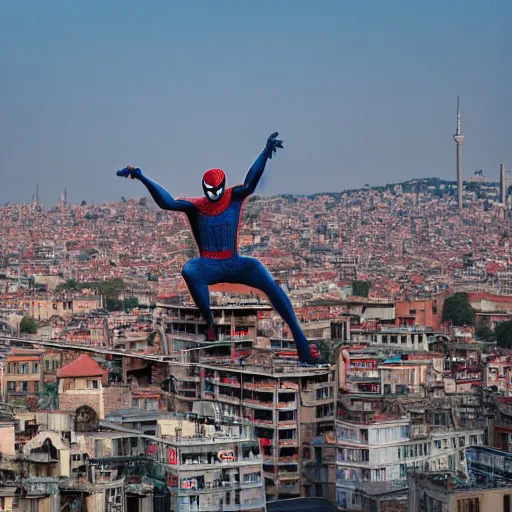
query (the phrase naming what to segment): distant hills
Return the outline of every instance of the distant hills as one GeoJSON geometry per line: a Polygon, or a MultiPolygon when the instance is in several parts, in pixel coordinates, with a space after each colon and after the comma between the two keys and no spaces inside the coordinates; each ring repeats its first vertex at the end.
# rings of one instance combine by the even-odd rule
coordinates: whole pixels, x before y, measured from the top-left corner
{"type": "MultiPolygon", "coordinates": [[[[429,178],[423,178],[411,179],[406,181],[378,186],[372,186],[366,185],[358,189],[348,189],[338,192],[320,192],[312,194],[281,194],[276,197],[288,199],[303,197],[311,199],[316,199],[321,196],[330,196],[336,199],[340,199],[344,196],[348,196],[355,195],[368,190],[380,192],[403,193],[416,193],[416,194],[428,192],[434,195],[442,196],[447,195],[454,195],[457,185],[456,181],[452,181],[430,176],[429,178]]],[[[463,182],[466,189],[479,193],[480,189],[495,188],[500,186],[499,182],[489,181],[475,181],[469,180],[463,182]]],[[[481,176],[480,171],[476,171],[474,176],[481,176]]]]}

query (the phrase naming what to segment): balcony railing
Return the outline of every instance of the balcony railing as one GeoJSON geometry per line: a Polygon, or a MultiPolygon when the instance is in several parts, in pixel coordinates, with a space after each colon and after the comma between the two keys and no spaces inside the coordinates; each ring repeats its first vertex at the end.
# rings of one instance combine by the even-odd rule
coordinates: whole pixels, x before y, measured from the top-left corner
{"type": "Polygon", "coordinates": [[[429,431],[428,425],[424,424],[420,424],[422,425],[412,425],[411,428],[411,438],[414,439],[425,437],[428,437],[429,431]]]}
{"type": "Polygon", "coordinates": [[[278,402],[277,407],[278,408],[297,408],[297,403],[296,401],[292,401],[290,402],[278,402]]]}
{"type": "Polygon", "coordinates": [[[192,495],[200,493],[214,492],[223,491],[227,492],[228,491],[244,489],[249,488],[256,488],[262,486],[262,482],[260,479],[259,481],[243,483],[244,482],[219,481],[221,482],[206,482],[204,487],[200,488],[190,489],[177,488],[176,490],[179,495],[192,495]]]}
{"type": "Polygon", "coordinates": [[[271,381],[267,382],[244,382],[244,389],[251,390],[269,390],[271,391],[277,388],[277,383],[274,381],[271,381]]]}
{"type": "Polygon", "coordinates": [[[215,510],[221,510],[225,512],[233,512],[257,509],[265,507],[265,500],[261,499],[239,504],[228,504],[219,502],[215,503],[194,505],[192,504],[182,503],[178,505],[178,510],[181,512],[211,512],[215,510]]]}

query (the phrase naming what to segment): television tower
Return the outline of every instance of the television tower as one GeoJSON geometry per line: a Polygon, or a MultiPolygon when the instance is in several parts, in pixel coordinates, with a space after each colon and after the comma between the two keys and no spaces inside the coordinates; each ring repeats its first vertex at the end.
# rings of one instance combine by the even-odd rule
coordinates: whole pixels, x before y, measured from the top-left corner
{"type": "Polygon", "coordinates": [[[500,198],[501,202],[506,209],[507,203],[507,181],[506,172],[504,164],[500,164],[500,198]]]}
{"type": "Polygon", "coordinates": [[[459,96],[457,96],[457,128],[456,133],[453,137],[455,142],[457,146],[457,188],[458,208],[460,212],[463,208],[462,199],[462,180],[461,157],[461,147],[464,140],[464,137],[461,132],[460,117],[460,107],[459,96]]]}

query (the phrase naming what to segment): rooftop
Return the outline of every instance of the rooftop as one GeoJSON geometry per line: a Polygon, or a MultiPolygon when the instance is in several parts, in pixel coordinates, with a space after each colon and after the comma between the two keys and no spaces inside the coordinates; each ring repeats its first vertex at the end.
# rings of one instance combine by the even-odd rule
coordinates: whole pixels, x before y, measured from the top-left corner
{"type": "Polygon", "coordinates": [[[57,375],[60,378],[87,377],[103,376],[104,372],[100,367],[97,362],[92,359],[88,354],[82,354],[74,361],[62,367],[58,370],[57,375]]]}

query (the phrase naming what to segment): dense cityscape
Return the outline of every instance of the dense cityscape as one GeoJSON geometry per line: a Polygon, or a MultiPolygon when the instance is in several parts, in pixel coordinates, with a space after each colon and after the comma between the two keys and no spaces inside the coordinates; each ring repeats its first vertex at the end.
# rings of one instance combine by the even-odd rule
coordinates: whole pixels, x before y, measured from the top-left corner
{"type": "Polygon", "coordinates": [[[0,512],[512,512],[512,184],[510,28],[512,1],[450,1],[217,1],[83,2],[26,0],[22,2],[0,1],[0,184],[0,512]]]}
{"type": "Polygon", "coordinates": [[[317,365],[300,364],[289,330],[261,292],[242,285],[218,284],[211,289],[214,316],[219,327],[218,341],[208,341],[206,324],[191,299],[181,275],[182,265],[197,252],[184,215],[159,210],[149,198],[98,204],[68,204],[66,190],[54,206],[42,204],[36,183],[32,203],[0,206],[0,374],[1,408],[0,509],[36,512],[255,511],[299,509],[382,512],[512,510],[512,269],[510,265],[511,219],[505,166],[497,183],[478,170],[463,185],[460,170],[460,115],[456,134],[458,183],[434,178],[307,196],[254,197],[247,203],[239,236],[240,253],[263,261],[289,296],[312,349],[321,357],[317,365]]]}

